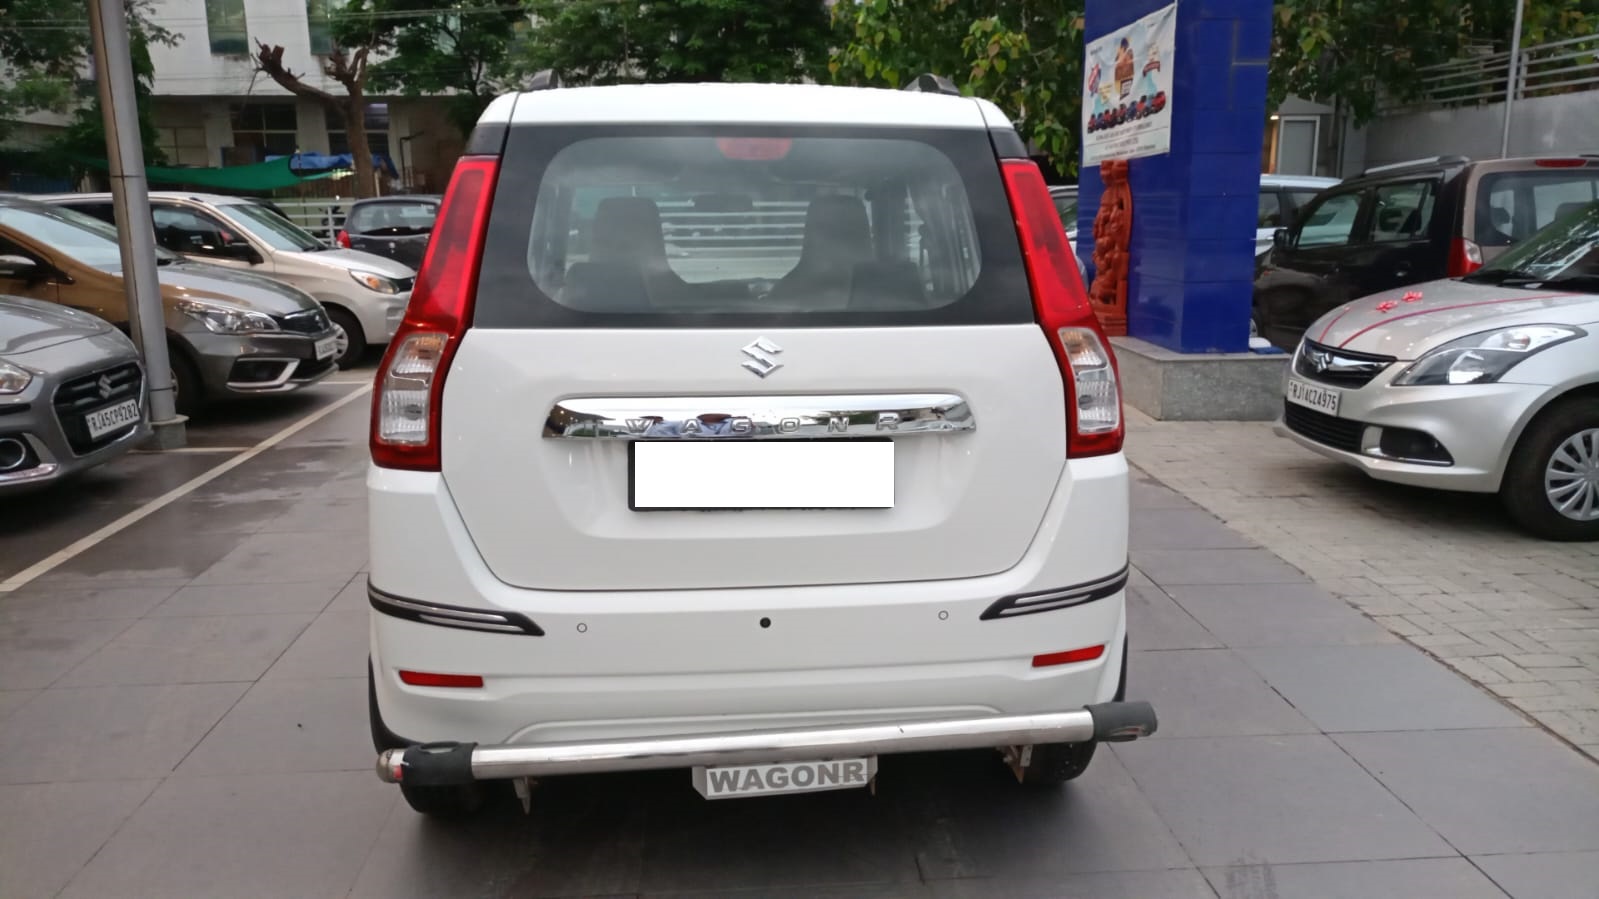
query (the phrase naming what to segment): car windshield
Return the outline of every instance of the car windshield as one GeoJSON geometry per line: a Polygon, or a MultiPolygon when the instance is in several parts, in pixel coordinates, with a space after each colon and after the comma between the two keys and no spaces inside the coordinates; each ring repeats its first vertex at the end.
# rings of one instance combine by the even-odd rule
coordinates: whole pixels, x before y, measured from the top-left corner
{"type": "MultiPolygon", "coordinates": [[[[83,265],[107,271],[119,271],[122,265],[117,232],[112,226],[92,217],[68,208],[30,204],[26,205],[0,205],[0,227],[7,227],[83,265]]],[[[178,258],[169,252],[158,248],[156,254],[159,263],[166,264],[178,258]]]]}
{"type": "Polygon", "coordinates": [[[238,203],[226,206],[225,210],[247,227],[251,234],[275,250],[307,252],[326,249],[325,245],[316,238],[267,206],[254,203],[238,203]]]}
{"type": "Polygon", "coordinates": [[[1581,209],[1569,212],[1523,242],[1507,251],[1490,265],[1468,277],[1472,281],[1499,283],[1514,280],[1522,281],[1583,283],[1591,285],[1599,284],[1599,203],[1591,203],[1581,209]]]}

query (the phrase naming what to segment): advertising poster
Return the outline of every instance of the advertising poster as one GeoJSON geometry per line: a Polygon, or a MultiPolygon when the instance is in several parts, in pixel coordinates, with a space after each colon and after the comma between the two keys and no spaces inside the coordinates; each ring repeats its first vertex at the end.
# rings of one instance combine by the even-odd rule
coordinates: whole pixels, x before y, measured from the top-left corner
{"type": "Polygon", "coordinates": [[[1084,69],[1083,116],[1083,166],[1092,166],[1108,160],[1120,160],[1166,153],[1170,150],[1172,86],[1177,6],[1172,4],[1088,44],[1084,69]]]}

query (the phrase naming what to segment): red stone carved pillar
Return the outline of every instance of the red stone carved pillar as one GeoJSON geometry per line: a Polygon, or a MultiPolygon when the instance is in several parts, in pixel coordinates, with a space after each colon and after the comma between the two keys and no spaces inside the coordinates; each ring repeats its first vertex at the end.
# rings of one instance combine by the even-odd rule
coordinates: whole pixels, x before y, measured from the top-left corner
{"type": "Polygon", "coordinates": [[[1097,272],[1088,292],[1096,314],[1108,336],[1125,336],[1127,332],[1127,302],[1129,255],[1132,209],[1132,196],[1128,179],[1128,161],[1104,161],[1099,166],[1104,188],[1093,229],[1094,246],[1092,255],[1097,272]]]}

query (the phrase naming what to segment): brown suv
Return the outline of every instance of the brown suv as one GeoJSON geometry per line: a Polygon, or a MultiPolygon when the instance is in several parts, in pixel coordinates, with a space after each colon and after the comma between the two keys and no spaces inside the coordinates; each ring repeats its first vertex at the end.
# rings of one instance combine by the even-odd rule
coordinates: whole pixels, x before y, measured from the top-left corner
{"type": "MultiPolygon", "coordinates": [[[[313,298],[295,288],[256,275],[183,260],[175,255],[158,249],[159,277],[179,411],[189,415],[209,398],[290,391],[318,381],[335,370],[336,333],[325,311],[313,298]]],[[[114,228],[83,214],[13,196],[0,196],[0,293],[53,302],[97,315],[127,331],[129,315],[122,282],[120,250],[114,228]]]]}

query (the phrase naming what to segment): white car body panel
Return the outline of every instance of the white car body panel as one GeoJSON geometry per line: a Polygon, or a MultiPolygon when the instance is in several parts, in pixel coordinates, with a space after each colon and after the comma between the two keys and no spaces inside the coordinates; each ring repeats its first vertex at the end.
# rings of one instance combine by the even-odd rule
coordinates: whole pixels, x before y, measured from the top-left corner
{"type": "Polygon", "coordinates": [[[932,93],[847,88],[799,84],[716,83],[623,85],[567,90],[536,91],[495,100],[479,121],[518,124],[629,124],[716,123],[901,127],[979,129],[1008,127],[1009,119],[990,101],[932,93]]]}
{"type": "Polygon", "coordinates": [[[1306,335],[1318,343],[1366,353],[1391,356],[1401,360],[1413,360],[1434,347],[1469,334],[1510,325],[1546,323],[1580,325],[1599,320],[1599,300],[1593,293],[1578,293],[1557,289],[1533,289],[1472,283],[1455,280],[1441,280],[1364,297],[1329,312],[1307,330],[1306,335]]]}
{"type": "Polygon", "coordinates": [[[444,477],[478,548],[497,577],[509,584],[540,589],[663,589],[919,581],[989,574],[1013,567],[1028,549],[1065,460],[1064,400],[1056,362],[1037,325],[1012,326],[774,330],[760,333],[783,348],[784,367],[763,381],[741,367],[741,348],[759,335],[729,330],[468,331],[444,390],[444,477]],[[565,397],[659,395],[749,397],[752,404],[772,394],[955,393],[965,398],[977,422],[972,432],[907,436],[895,439],[895,508],[883,510],[692,512],[630,512],[628,451],[625,440],[542,439],[546,412],[565,397]]]}

